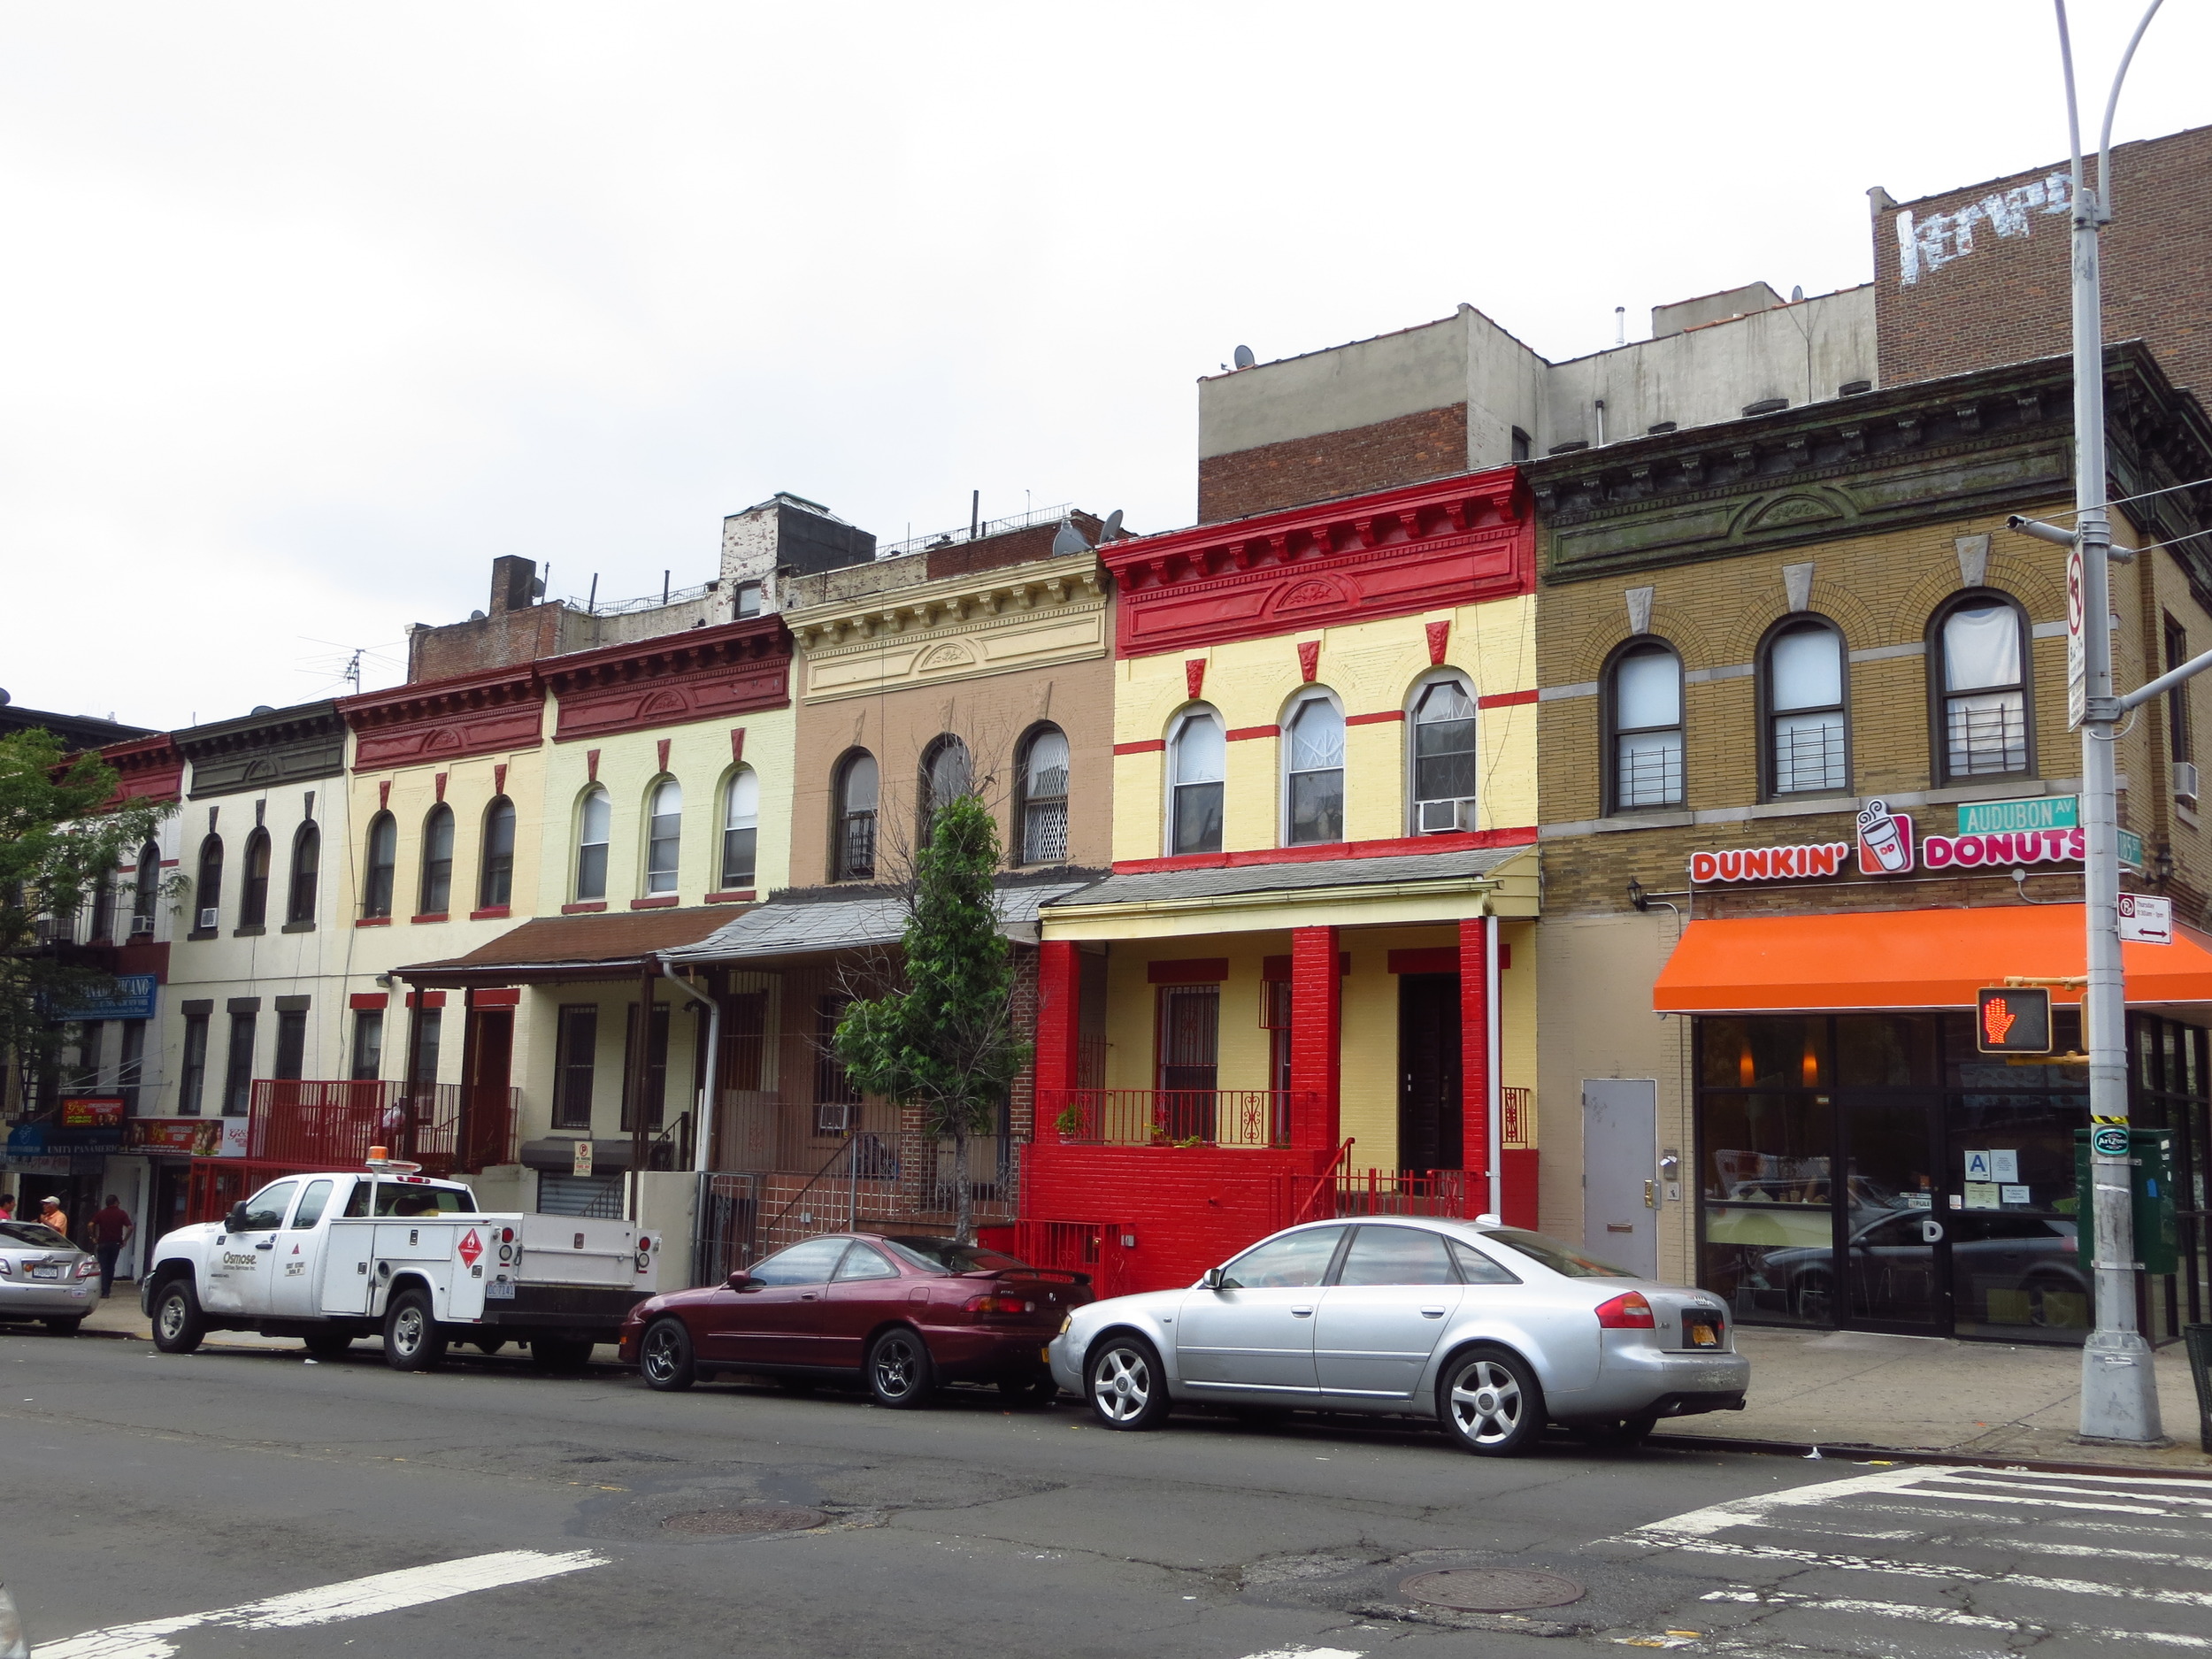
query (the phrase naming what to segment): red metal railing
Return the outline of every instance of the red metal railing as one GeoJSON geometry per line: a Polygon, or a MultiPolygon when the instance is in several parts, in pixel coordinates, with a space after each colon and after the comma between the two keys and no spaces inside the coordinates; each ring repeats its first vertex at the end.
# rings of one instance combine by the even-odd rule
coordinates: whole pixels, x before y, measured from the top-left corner
{"type": "Polygon", "coordinates": [[[1340,1168],[1334,1164],[1319,1177],[1297,1175],[1278,1177],[1277,1194],[1278,1226],[1337,1217],[1396,1215],[1471,1218],[1486,1211],[1488,1185],[1483,1176],[1462,1170],[1413,1171],[1340,1168]]]}
{"type": "Polygon", "coordinates": [[[1210,1145],[1234,1147],[1279,1148],[1290,1145],[1292,1112],[1315,1110],[1317,1097],[1312,1091],[1046,1089],[1040,1092],[1041,1111],[1064,1142],[1132,1146],[1210,1145]]]}
{"type": "Polygon", "coordinates": [[[458,1085],[419,1086],[411,1095],[404,1082],[257,1079],[250,1099],[247,1156],[252,1160],[340,1169],[362,1163],[372,1146],[384,1145],[394,1157],[411,1159],[434,1173],[465,1172],[517,1161],[520,1092],[508,1087],[458,1085]]]}

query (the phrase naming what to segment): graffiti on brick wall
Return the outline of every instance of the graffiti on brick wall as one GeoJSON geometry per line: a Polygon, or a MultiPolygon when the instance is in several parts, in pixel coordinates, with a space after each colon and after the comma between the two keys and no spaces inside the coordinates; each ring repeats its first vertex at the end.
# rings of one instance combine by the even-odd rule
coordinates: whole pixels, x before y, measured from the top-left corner
{"type": "Polygon", "coordinates": [[[1949,213],[1938,213],[1917,219],[1909,208],[1899,210],[1894,221],[1899,249],[1901,286],[1913,286],[1922,275],[1974,252],[1977,227],[1985,226],[1998,237],[2029,237],[2033,215],[2065,217],[2070,209],[2070,180],[2068,173],[2055,171],[2044,179],[1992,194],[1949,213]]]}

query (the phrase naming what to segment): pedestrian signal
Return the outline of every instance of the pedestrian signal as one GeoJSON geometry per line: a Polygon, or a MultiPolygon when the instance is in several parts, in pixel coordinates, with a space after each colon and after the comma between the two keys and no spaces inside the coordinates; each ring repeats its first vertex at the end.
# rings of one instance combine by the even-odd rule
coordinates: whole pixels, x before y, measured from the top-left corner
{"type": "Polygon", "coordinates": [[[1985,1054],[2047,1054],[2053,1049],[2049,991],[2044,988],[1984,988],[1978,992],[1977,1038],[1978,1049],[1985,1054]]]}

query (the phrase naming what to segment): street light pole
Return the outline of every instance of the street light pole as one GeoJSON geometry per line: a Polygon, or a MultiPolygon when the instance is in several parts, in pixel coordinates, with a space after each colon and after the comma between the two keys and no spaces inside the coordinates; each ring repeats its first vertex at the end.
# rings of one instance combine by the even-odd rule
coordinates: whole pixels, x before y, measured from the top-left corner
{"type": "Polygon", "coordinates": [[[2109,148],[2112,114],[2129,62],[2161,0],[2152,0],[2123,58],[2108,102],[2093,188],[2084,176],[2077,101],[2064,0],[2055,0],[2065,76],[2071,151],[2071,284],[2077,515],[2068,560],[2070,717],[2082,732],[2087,982],[2083,1002],[2085,1045],[2090,1058],[2091,1190],[2096,1325],[2083,1351],[2079,1432],[2084,1439],[2142,1443],[2163,1439],[2149,1346],[2137,1326],[2130,1151],[2125,1144],[2129,1111],[2124,987],[2119,933],[2115,726],[2121,711],[2112,672],[2100,254],[2100,229],[2110,219],[2109,148]],[[2120,1128],[2120,1150],[2104,1151],[2100,1129],[2120,1128]]]}

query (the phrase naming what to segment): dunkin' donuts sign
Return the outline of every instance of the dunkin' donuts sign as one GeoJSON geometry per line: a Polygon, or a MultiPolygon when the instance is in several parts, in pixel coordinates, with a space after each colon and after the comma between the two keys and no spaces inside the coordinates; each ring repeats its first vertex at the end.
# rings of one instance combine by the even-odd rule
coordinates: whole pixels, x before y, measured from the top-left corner
{"type": "Polygon", "coordinates": [[[1878,799],[1869,801],[1858,815],[1856,841],[1692,852],[1689,873],[1694,885],[1829,877],[1844,872],[1854,854],[1860,876],[1909,874],[1917,864],[1929,870],[1992,868],[2082,860],[2085,833],[2078,826],[1927,835],[1916,842],[1913,820],[1878,799]]]}

